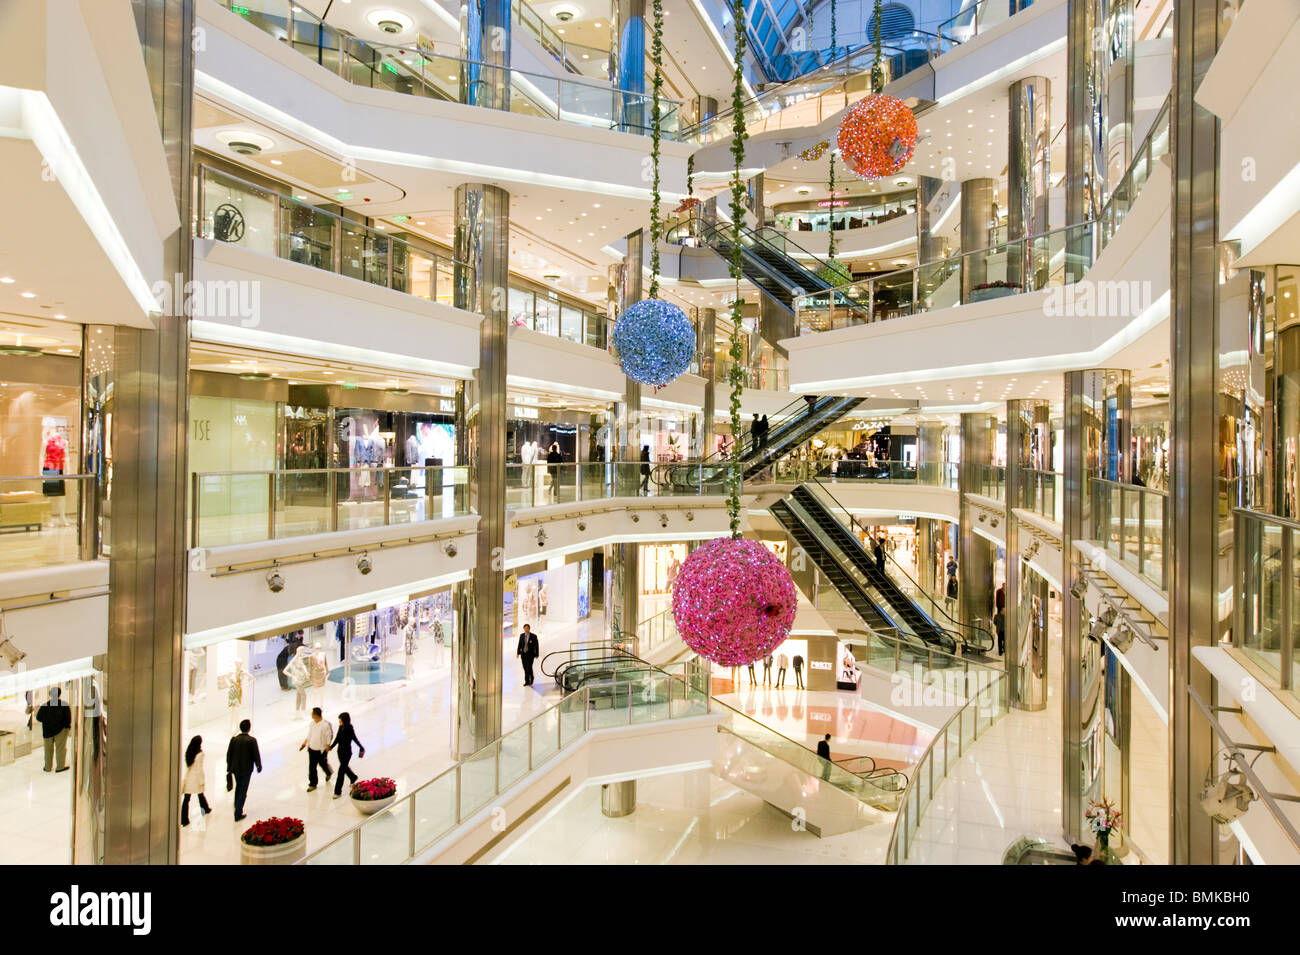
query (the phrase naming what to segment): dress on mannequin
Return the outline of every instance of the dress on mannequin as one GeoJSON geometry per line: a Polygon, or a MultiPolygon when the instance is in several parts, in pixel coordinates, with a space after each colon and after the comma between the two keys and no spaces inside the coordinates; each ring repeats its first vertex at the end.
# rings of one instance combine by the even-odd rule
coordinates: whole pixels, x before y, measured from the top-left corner
{"type": "Polygon", "coordinates": [[[307,690],[311,683],[311,674],[308,661],[312,658],[312,650],[305,646],[300,646],[297,650],[296,654],[285,667],[285,673],[296,691],[295,704],[295,712],[301,712],[305,710],[307,705],[307,690]]]}
{"type": "Polygon", "coordinates": [[[316,642],[308,658],[307,663],[311,686],[318,691],[318,702],[319,700],[319,691],[323,689],[328,677],[328,665],[326,655],[320,645],[316,642]]]}

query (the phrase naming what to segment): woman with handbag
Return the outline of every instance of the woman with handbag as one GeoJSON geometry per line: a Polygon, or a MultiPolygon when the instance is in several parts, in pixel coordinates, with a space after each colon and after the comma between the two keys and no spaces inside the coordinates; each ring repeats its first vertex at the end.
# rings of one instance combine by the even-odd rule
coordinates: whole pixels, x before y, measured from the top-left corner
{"type": "Polygon", "coordinates": [[[205,786],[204,758],[201,736],[196,735],[192,738],[187,747],[185,755],[186,770],[183,779],[183,795],[181,807],[181,827],[189,826],[189,805],[191,796],[195,794],[201,811],[204,816],[212,811],[206,799],[204,790],[205,786]]]}
{"type": "Polygon", "coordinates": [[[340,712],[339,717],[339,727],[330,748],[337,749],[338,764],[333,799],[341,798],[344,778],[348,777],[351,783],[355,783],[358,777],[350,768],[349,764],[352,756],[352,745],[356,745],[359,751],[358,758],[364,758],[365,749],[357,737],[348,712],[340,712]]]}

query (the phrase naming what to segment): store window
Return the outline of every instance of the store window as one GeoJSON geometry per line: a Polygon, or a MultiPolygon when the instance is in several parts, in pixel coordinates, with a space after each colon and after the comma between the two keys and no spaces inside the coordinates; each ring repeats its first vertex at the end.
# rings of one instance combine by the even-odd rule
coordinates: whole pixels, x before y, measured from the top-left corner
{"type": "Polygon", "coordinates": [[[530,329],[534,328],[535,316],[534,294],[527,290],[511,287],[507,294],[507,303],[510,321],[513,326],[522,327],[530,329]]]}

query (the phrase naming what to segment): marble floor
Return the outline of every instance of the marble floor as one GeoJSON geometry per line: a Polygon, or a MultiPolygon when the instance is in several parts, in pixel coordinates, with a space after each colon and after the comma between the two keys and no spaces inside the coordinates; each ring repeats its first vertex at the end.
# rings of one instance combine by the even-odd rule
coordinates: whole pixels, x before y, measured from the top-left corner
{"type": "Polygon", "coordinates": [[[790,818],[759,799],[716,777],[710,769],[639,779],[636,809],[632,814],[614,820],[601,813],[599,784],[583,785],[498,857],[497,864],[596,865],[830,865],[871,864],[883,861],[893,822],[893,814],[882,813],[882,821],[855,832],[824,838],[797,829],[790,818]]]}
{"type": "MultiPolygon", "coordinates": [[[[296,815],[307,823],[308,851],[319,848],[362,820],[347,798],[332,799],[332,783],[306,793],[307,757],[297,749],[306,733],[307,719],[293,712],[293,693],[284,693],[274,708],[256,712],[253,735],[258,737],[264,772],[253,775],[243,823],[234,823],[231,798],[224,788],[224,755],[230,720],[224,716],[185,729],[204,736],[207,765],[206,793],[214,812],[205,818],[191,801],[191,825],[181,831],[179,857],[181,864],[233,864],[239,862],[238,836],[251,822],[274,815],[296,815]]],[[[333,719],[339,709],[347,709],[368,752],[364,760],[354,756],[351,767],[360,777],[391,776],[397,780],[400,792],[409,792],[451,765],[450,669],[429,667],[408,682],[346,688],[327,683],[326,718],[333,719]]],[[[44,774],[39,747],[33,754],[0,768],[0,864],[67,863],[69,856],[73,773],[44,774]]],[[[560,687],[535,668],[536,683],[524,688],[513,645],[505,646],[502,725],[507,732],[560,700],[560,687]]],[[[584,622],[546,627],[540,635],[541,654],[568,647],[572,642],[602,638],[604,619],[596,613],[584,622]]]]}
{"type": "Polygon", "coordinates": [[[1058,627],[1049,642],[1049,687],[1047,708],[1036,712],[1012,710],[981,735],[936,788],[932,801],[923,809],[920,825],[912,837],[907,864],[1000,864],[1004,849],[1021,836],[1044,838],[1062,846],[1062,790],[1061,767],[1062,740],[1060,639],[1058,627]]]}

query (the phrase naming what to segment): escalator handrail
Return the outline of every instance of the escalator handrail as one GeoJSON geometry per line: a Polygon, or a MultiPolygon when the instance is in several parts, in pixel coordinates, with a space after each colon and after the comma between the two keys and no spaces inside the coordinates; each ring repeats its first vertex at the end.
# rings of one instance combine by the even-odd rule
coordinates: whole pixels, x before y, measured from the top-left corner
{"type": "MultiPolygon", "coordinates": [[[[768,438],[769,442],[780,435],[785,428],[799,420],[810,420],[807,399],[801,395],[768,417],[780,420],[774,431],[769,433],[768,438]]],[[[742,461],[756,453],[752,448],[752,428],[746,424],[742,429],[739,439],[742,452],[741,457],[742,461]]],[[[700,465],[730,465],[732,450],[724,452],[714,452],[699,461],[700,465]]],[[[824,398],[831,401],[851,400],[841,396],[822,396],[819,401],[824,398]]],[[[831,406],[827,405],[825,409],[829,410],[831,406]]]]}
{"type": "MultiPolygon", "coordinates": [[[[803,293],[831,291],[833,284],[821,278],[816,269],[803,265],[791,255],[751,228],[741,225],[740,230],[742,250],[746,250],[746,239],[750,246],[760,246],[778,255],[788,263],[802,285],[811,286],[803,289],[803,293]]],[[[716,223],[702,227],[700,234],[701,241],[712,247],[720,240],[729,244],[733,238],[731,225],[727,223],[716,223]]],[[[783,286],[791,285],[791,275],[775,269],[759,256],[757,265],[771,278],[783,286]]],[[[816,268],[824,268],[826,263],[797,244],[790,242],[794,247],[805,254],[816,264],[816,268]]]]}
{"type": "MultiPolygon", "coordinates": [[[[936,600],[925,593],[924,589],[886,551],[886,558],[918,593],[926,597],[932,605],[952,626],[948,627],[937,621],[931,620],[938,628],[960,636],[962,644],[972,646],[984,653],[996,644],[991,634],[982,628],[956,620],[940,607],[936,600]],[[987,640],[989,645],[985,648],[973,643],[964,632],[968,630],[978,634],[983,640],[987,640]]],[[[815,477],[811,477],[807,483],[813,484],[847,516],[853,527],[864,534],[868,533],[852,514],[830,491],[825,484],[815,477]]],[[[903,598],[911,599],[907,593],[900,588],[903,598]]],[[[930,617],[922,608],[921,612],[926,616],[930,617]]]]}
{"type": "Polygon", "coordinates": [[[608,648],[611,652],[603,656],[591,656],[584,658],[580,658],[576,655],[587,651],[568,648],[551,651],[540,658],[538,666],[544,676],[556,676],[562,667],[571,663],[590,663],[620,659],[631,657],[635,659],[630,652],[612,646],[608,648]],[[545,667],[551,658],[562,655],[567,658],[554,664],[555,670],[551,672],[546,671],[545,667]]]}

